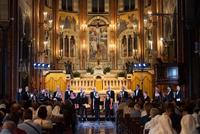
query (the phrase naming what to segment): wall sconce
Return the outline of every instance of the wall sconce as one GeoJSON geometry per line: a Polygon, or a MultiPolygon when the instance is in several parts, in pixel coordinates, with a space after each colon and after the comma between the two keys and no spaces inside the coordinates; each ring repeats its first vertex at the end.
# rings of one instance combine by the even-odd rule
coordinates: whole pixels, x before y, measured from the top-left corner
{"type": "Polygon", "coordinates": [[[62,36],[63,34],[64,29],[64,25],[63,24],[58,27],[60,27],[59,31],[59,35],[62,36]]]}
{"type": "Polygon", "coordinates": [[[162,55],[162,51],[163,41],[163,37],[161,37],[160,40],[160,55],[162,55]]]}
{"type": "Polygon", "coordinates": [[[149,49],[152,50],[153,50],[153,41],[151,40],[148,41],[149,45],[149,49]]]}
{"type": "Polygon", "coordinates": [[[81,26],[81,30],[84,31],[86,31],[87,27],[87,25],[85,21],[81,26]]]}
{"type": "Polygon", "coordinates": [[[64,25],[60,25],[60,30],[63,31],[64,27],[64,25]]]}
{"type": "Polygon", "coordinates": [[[110,51],[113,52],[115,51],[115,44],[111,43],[110,46],[110,51]]]}
{"type": "Polygon", "coordinates": [[[44,20],[48,19],[47,18],[48,13],[47,12],[43,12],[44,20]]]}
{"type": "Polygon", "coordinates": [[[43,24],[45,32],[46,31],[50,31],[51,30],[53,25],[52,26],[53,22],[53,21],[50,17],[48,13],[49,12],[43,12],[44,20],[43,24]]]}
{"type": "Polygon", "coordinates": [[[152,11],[150,10],[148,10],[147,13],[149,16],[152,15],[152,11]]]}
{"type": "Polygon", "coordinates": [[[135,23],[133,23],[133,30],[136,31],[137,31],[137,24],[135,23]]]}
{"type": "Polygon", "coordinates": [[[49,48],[48,43],[50,42],[47,41],[45,41],[43,42],[44,46],[44,50],[45,56],[48,56],[49,52],[49,48]]]}
{"type": "Polygon", "coordinates": [[[151,29],[153,25],[152,18],[151,17],[147,17],[147,15],[144,19],[144,26],[145,30],[151,29]]]}
{"type": "Polygon", "coordinates": [[[137,49],[133,49],[133,58],[135,62],[138,60],[138,50],[137,49]]]}
{"type": "Polygon", "coordinates": [[[115,31],[116,29],[116,25],[112,20],[111,23],[109,26],[111,30],[111,31],[115,31]]]}
{"type": "Polygon", "coordinates": [[[63,49],[60,49],[59,51],[59,55],[62,60],[63,57],[63,49]]]}
{"type": "Polygon", "coordinates": [[[57,62],[63,59],[63,49],[61,49],[58,51],[57,62]]]}
{"type": "Polygon", "coordinates": [[[82,48],[84,52],[86,49],[86,44],[84,39],[83,41],[83,43],[82,48]]]}

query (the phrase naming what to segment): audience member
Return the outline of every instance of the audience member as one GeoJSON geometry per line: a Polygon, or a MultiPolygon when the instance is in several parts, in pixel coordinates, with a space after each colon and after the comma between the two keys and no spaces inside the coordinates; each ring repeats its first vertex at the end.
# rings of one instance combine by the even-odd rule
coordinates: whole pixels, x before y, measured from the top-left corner
{"type": "Polygon", "coordinates": [[[41,126],[37,125],[34,123],[33,123],[32,119],[33,117],[32,110],[28,109],[24,111],[23,116],[24,122],[19,124],[18,125],[17,127],[21,129],[22,130],[23,130],[28,134],[40,134],[42,133],[42,129],[41,126]]]}
{"type": "Polygon", "coordinates": [[[34,123],[39,125],[44,129],[49,129],[53,128],[52,123],[51,121],[46,119],[47,117],[47,110],[45,106],[41,106],[40,108],[39,106],[38,113],[38,119],[36,119],[35,118],[34,123]]]}

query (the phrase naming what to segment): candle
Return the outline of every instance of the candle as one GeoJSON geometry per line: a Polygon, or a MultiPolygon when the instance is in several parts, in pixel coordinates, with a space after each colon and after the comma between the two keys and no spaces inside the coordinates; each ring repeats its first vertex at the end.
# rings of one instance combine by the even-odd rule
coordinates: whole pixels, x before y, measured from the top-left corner
{"type": "Polygon", "coordinates": [[[153,41],[151,40],[149,40],[149,46],[152,51],[153,49],[153,41]]]}

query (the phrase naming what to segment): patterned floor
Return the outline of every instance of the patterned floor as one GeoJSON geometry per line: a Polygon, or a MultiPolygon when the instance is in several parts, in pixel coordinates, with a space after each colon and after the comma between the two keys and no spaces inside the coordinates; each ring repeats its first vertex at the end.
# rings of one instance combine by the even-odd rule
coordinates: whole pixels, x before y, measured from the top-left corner
{"type": "Polygon", "coordinates": [[[85,121],[87,122],[82,122],[78,124],[77,134],[116,134],[116,131],[115,122],[107,121],[85,121]]]}

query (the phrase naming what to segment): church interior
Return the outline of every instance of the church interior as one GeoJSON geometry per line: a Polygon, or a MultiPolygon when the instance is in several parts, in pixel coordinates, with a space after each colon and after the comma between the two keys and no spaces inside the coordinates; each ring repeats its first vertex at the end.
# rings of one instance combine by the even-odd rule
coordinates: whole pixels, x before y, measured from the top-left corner
{"type": "Polygon", "coordinates": [[[199,16],[198,2],[190,4],[174,0],[156,0],[155,2],[150,0],[46,0],[23,0],[11,1],[1,2],[0,28],[1,67],[0,75],[1,97],[5,96],[14,99],[17,88],[23,88],[28,85],[31,90],[47,88],[50,91],[55,91],[57,84],[64,91],[67,85],[71,85],[73,90],[79,90],[81,87],[88,91],[93,87],[102,92],[109,86],[118,91],[123,85],[129,90],[133,90],[138,83],[151,97],[155,86],[159,86],[162,91],[166,90],[167,84],[173,87],[179,84],[183,89],[186,97],[198,98],[200,89],[199,66],[199,35],[198,14],[199,16]],[[190,10],[190,6],[194,8],[190,10]]]}
{"type": "Polygon", "coordinates": [[[85,93],[89,96],[91,91],[95,88],[100,95],[103,101],[110,87],[115,93],[115,102],[123,88],[130,94],[139,86],[141,90],[147,94],[152,100],[155,94],[155,89],[158,88],[162,92],[164,96],[168,96],[168,87],[171,87],[175,97],[176,95],[177,86],[179,85],[185,99],[199,99],[200,95],[200,0],[101,0],[0,0],[0,98],[12,101],[16,100],[16,93],[20,89],[26,90],[27,85],[32,93],[46,90],[52,94],[59,88],[63,95],[69,86],[71,90],[76,93],[83,89],[85,93]]]}

